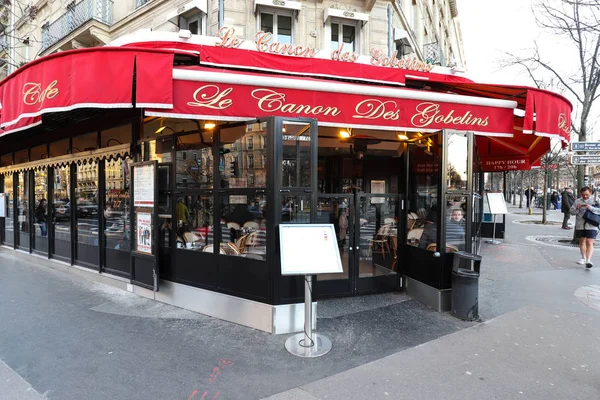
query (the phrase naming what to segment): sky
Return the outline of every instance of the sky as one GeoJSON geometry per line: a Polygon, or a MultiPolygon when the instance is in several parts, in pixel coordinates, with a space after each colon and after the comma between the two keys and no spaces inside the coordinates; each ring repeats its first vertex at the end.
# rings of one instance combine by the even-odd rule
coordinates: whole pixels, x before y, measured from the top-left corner
{"type": "MultiPolygon", "coordinates": [[[[574,47],[565,39],[537,26],[532,8],[532,0],[458,0],[458,17],[460,22],[467,64],[467,77],[482,82],[534,86],[533,82],[526,71],[519,67],[501,68],[501,61],[509,58],[506,53],[524,55],[537,43],[540,50],[541,58],[564,76],[568,76],[576,72],[579,64],[576,60],[577,53],[574,47]]],[[[592,111],[591,131],[595,131],[599,120],[599,108],[597,104],[592,111]]],[[[572,115],[573,123],[577,123],[577,105],[572,95],[564,91],[561,93],[573,103],[574,111],[572,115]]],[[[591,139],[600,140],[600,133],[596,133],[591,139]]],[[[559,88],[550,90],[561,92],[559,88]]]]}

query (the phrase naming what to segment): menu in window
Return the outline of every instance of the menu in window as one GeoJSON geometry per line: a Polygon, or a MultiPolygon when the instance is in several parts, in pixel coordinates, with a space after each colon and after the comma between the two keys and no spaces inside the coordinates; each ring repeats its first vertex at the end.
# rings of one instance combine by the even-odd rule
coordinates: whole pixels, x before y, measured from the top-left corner
{"type": "Polygon", "coordinates": [[[154,207],[154,165],[143,165],[135,167],[134,174],[134,207],[154,207]]]}
{"type": "Polygon", "coordinates": [[[151,228],[152,224],[151,213],[137,213],[137,251],[148,254],[152,254],[152,230],[151,228]]]}

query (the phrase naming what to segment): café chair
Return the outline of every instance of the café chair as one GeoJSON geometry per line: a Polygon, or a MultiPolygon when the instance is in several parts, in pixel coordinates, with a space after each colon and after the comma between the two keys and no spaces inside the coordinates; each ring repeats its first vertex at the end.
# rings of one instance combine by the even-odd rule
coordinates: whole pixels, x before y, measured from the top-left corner
{"type": "Polygon", "coordinates": [[[416,246],[418,246],[419,242],[424,230],[424,228],[415,228],[411,230],[410,230],[407,235],[407,242],[416,246]]]}
{"type": "Polygon", "coordinates": [[[249,235],[247,234],[242,236],[236,240],[235,244],[242,254],[243,253],[245,252],[246,242],[248,238],[249,235]]]}
{"type": "Polygon", "coordinates": [[[408,215],[407,223],[407,227],[409,231],[413,229],[415,225],[417,220],[411,216],[413,215],[411,214],[408,215]]]}
{"type": "Polygon", "coordinates": [[[384,219],[384,224],[395,225],[396,223],[394,218],[389,218],[389,217],[384,219]]]}
{"type": "Polygon", "coordinates": [[[388,236],[390,232],[390,225],[382,225],[379,229],[373,239],[368,239],[369,246],[368,249],[367,254],[371,255],[378,247],[384,259],[386,254],[390,251],[388,243],[388,236]]]}
{"type": "MultiPolygon", "coordinates": [[[[213,253],[214,251],[214,245],[212,244],[208,244],[210,245],[205,246],[203,250],[201,251],[206,252],[213,253]]],[[[220,254],[226,254],[226,253],[223,248],[220,248],[220,254]]]]}
{"type": "Polygon", "coordinates": [[[259,230],[260,226],[260,224],[254,221],[248,221],[243,224],[244,229],[245,228],[256,230],[259,230]]]}
{"type": "Polygon", "coordinates": [[[204,240],[203,239],[202,235],[198,236],[197,234],[190,232],[185,232],[183,236],[185,243],[192,243],[200,241],[204,240]]]}
{"type": "MultiPolygon", "coordinates": [[[[450,253],[457,252],[459,251],[457,247],[453,245],[447,244],[446,247],[446,253],[450,253]]],[[[437,244],[435,243],[431,243],[427,246],[427,250],[430,251],[437,251],[437,244]]]]}
{"type": "Polygon", "coordinates": [[[230,230],[232,228],[238,231],[242,228],[241,227],[238,223],[234,222],[229,222],[228,221],[227,226],[230,230]]]}

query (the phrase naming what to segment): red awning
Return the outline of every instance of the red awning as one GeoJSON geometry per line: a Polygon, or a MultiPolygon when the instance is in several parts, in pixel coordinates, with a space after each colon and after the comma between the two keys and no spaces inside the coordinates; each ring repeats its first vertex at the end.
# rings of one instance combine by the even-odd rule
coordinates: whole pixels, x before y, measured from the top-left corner
{"type": "Polygon", "coordinates": [[[486,84],[462,82],[452,82],[436,81],[435,77],[425,83],[419,79],[408,78],[406,86],[424,88],[425,86],[432,91],[500,99],[514,100],[518,104],[517,108],[523,110],[525,114],[523,122],[523,133],[555,138],[566,142],[570,142],[572,105],[569,100],[562,96],[552,92],[540,89],[521,86],[486,84]]]}
{"type": "Polygon", "coordinates": [[[159,108],[171,108],[173,103],[172,96],[172,68],[174,56],[172,51],[102,47],[57,53],[36,60],[17,70],[0,83],[0,122],[1,134],[29,128],[40,123],[42,114],[65,111],[81,108],[131,108],[137,106],[159,108]],[[134,86],[134,76],[138,83],[134,86]]]}
{"type": "Polygon", "coordinates": [[[270,74],[246,73],[202,67],[189,67],[174,69],[174,108],[169,110],[148,109],[146,115],[201,119],[244,120],[270,116],[306,117],[317,118],[320,125],[362,128],[431,132],[443,129],[452,129],[470,131],[484,135],[507,137],[513,136],[513,108],[517,105],[510,101],[461,96],[397,88],[336,82],[321,79],[278,76],[270,74]]]}

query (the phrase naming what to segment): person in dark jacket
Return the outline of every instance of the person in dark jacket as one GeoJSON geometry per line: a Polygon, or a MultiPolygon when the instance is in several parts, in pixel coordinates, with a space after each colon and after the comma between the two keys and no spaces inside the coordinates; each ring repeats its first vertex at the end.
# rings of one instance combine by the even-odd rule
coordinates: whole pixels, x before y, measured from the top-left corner
{"type": "Polygon", "coordinates": [[[572,228],[568,226],[568,222],[571,216],[570,211],[571,207],[575,200],[572,189],[570,188],[565,188],[561,195],[561,211],[564,215],[563,219],[562,228],[567,230],[572,228]]]}
{"type": "Polygon", "coordinates": [[[553,210],[557,210],[558,208],[559,195],[558,194],[556,191],[552,191],[552,193],[550,197],[551,203],[553,206],[553,210]]]}
{"type": "Polygon", "coordinates": [[[36,208],[34,216],[37,224],[39,224],[41,232],[41,236],[43,237],[47,236],[47,228],[46,207],[47,201],[43,197],[39,202],[38,207],[36,208]]]}

